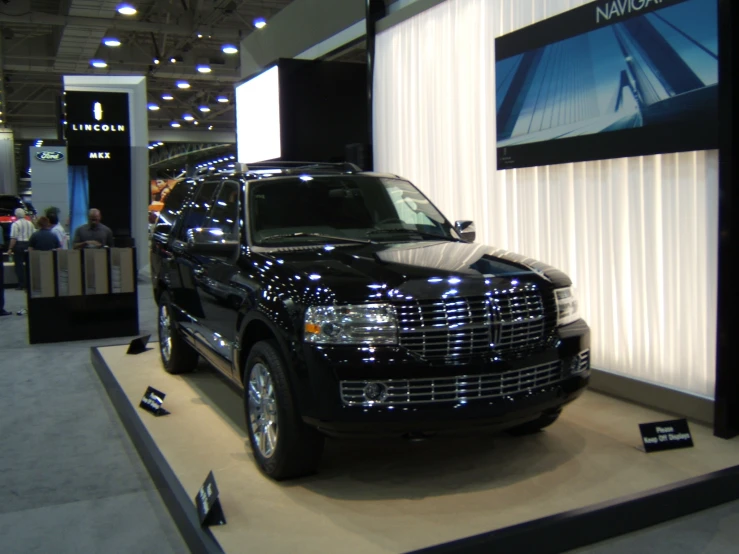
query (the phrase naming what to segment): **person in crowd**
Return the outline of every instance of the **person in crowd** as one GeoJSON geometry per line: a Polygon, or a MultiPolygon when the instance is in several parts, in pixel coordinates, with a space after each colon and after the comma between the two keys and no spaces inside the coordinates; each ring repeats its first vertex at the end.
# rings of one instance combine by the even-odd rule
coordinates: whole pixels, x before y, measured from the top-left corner
{"type": "Polygon", "coordinates": [[[56,234],[51,229],[51,224],[49,218],[45,216],[43,216],[38,219],[37,224],[39,228],[30,238],[29,243],[28,250],[50,251],[61,248],[61,244],[56,234]]]}
{"type": "Polygon", "coordinates": [[[94,208],[89,210],[88,217],[88,223],[78,227],[75,231],[73,239],[73,245],[74,249],[113,247],[113,235],[111,229],[101,223],[101,212],[94,208]]]}
{"type": "MultiPolygon", "coordinates": [[[[5,310],[5,300],[4,277],[4,264],[1,254],[0,256],[0,317],[4,316],[8,316],[12,313],[5,310]]],[[[0,231],[0,253],[4,250],[5,243],[4,242],[4,233],[0,231]]]]}
{"type": "Polygon", "coordinates": [[[52,210],[46,214],[50,223],[51,227],[51,231],[56,235],[59,240],[62,249],[67,249],[68,246],[67,241],[66,233],[64,228],[59,221],[58,212],[52,210]]]}
{"type": "Polygon", "coordinates": [[[30,221],[26,219],[26,211],[22,208],[17,208],[15,212],[16,221],[11,225],[10,241],[8,253],[13,255],[18,285],[17,286],[18,290],[25,290],[25,265],[26,253],[31,235],[35,232],[35,227],[30,221]]]}

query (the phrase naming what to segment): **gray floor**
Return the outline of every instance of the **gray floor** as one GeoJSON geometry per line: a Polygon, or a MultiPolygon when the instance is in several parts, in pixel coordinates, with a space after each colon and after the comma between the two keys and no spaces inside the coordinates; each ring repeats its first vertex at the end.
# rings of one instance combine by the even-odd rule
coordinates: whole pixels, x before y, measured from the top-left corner
{"type": "MultiPolygon", "coordinates": [[[[89,346],[124,342],[120,339],[102,341],[29,346],[27,342],[26,316],[0,317],[0,476],[0,552],[17,553],[130,553],[143,552],[182,553],[187,549],[110,403],[90,363],[89,346]]],[[[151,332],[155,314],[150,288],[143,285],[141,289],[141,332],[151,332]]],[[[25,307],[25,294],[6,289],[6,309],[14,312],[25,307]]]]}
{"type": "MultiPolygon", "coordinates": [[[[188,551],[110,403],[90,363],[89,346],[123,343],[125,339],[29,346],[27,342],[25,316],[0,317],[0,476],[0,553],[132,553],[156,551],[163,554],[188,551]]],[[[578,554],[662,553],[679,554],[712,554],[739,553],[739,506],[736,502],[629,535],[578,550],[578,554]]],[[[144,284],[140,287],[140,311],[141,333],[154,333],[155,311],[150,288],[144,284]]],[[[6,290],[6,309],[15,312],[25,306],[25,295],[13,290],[6,290]]]]}

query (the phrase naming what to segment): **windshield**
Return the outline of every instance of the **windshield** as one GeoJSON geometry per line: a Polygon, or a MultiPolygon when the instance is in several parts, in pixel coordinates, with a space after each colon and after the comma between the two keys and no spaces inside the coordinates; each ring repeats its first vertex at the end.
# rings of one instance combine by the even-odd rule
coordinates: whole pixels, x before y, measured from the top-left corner
{"type": "Polygon", "coordinates": [[[416,240],[457,240],[449,222],[411,183],[398,179],[363,176],[309,176],[308,175],[251,182],[249,194],[250,224],[254,244],[273,246],[282,242],[290,243],[340,242],[344,239],[381,241],[416,240]]]}

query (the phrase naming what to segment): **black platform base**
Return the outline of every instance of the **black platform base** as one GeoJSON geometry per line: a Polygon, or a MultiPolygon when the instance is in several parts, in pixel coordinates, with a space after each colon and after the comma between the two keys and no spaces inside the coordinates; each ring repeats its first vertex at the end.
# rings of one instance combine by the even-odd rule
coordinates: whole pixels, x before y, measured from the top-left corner
{"type": "Polygon", "coordinates": [[[29,322],[29,340],[31,344],[87,340],[131,336],[139,334],[138,312],[138,300],[136,292],[119,294],[39,298],[28,298],[29,322]]]}

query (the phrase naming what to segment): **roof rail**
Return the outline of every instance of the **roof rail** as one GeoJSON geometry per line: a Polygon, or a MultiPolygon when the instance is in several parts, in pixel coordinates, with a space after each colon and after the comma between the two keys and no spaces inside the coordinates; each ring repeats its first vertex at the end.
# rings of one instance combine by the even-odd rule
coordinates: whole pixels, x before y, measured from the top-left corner
{"type": "Polygon", "coordinates": [[[241,173],[262,176],[272,172],[287,175],[292,175],[312,171],[332,171],[344,173],[357,173],[363,171],[360,167],[352,163],[346,162],[331,163],[327,162],[308,162],[279,161],[275,162],[235,163],[233,168],[221,168],[213,166],[198,169],[194,176],[201,176],[205,174],[216,175],[227,173],[241,173]]]}
{"type": "Polygon", "coordinates": [[[329,162],[280,161],[275,161],[271,162],[259,162],[246,164],[240,163],[235,165],[243,172],[251,172],[271,169],[280,170],[284,173],[294,173],[302,171],[311,170],[330,169],[345,172],[362,172],[361,168],[354,164],[346,162],[339,162],[335,163],[329,162]]]}

